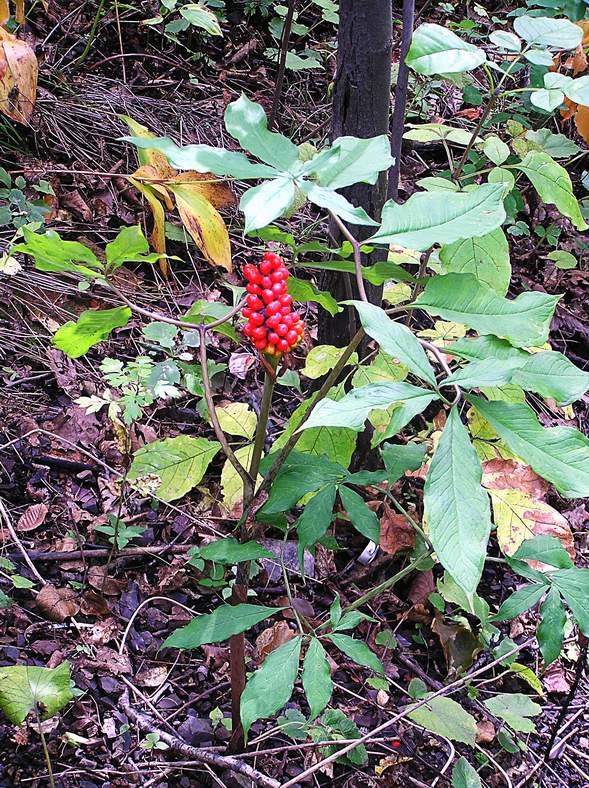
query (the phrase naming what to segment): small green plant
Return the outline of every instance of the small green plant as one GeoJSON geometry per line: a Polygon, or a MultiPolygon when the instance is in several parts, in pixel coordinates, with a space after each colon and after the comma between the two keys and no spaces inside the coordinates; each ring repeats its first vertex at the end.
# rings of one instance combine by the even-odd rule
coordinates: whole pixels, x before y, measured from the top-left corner
{"type": "Polygon", "coordinates": [[[164,742],[160,738],[159,734],[155,733],[148,733],[139,745],[143,749],[148,751],[157,750],[165,750],[169,749],[169,745],[164,742]]]}
{"type": "MultiPolygon", "coordinates": [[[[39,225],[43,224],[44,218],[50,210],[41,198],[32,201],[25,195],[26,181],[22,176],[17,176],[13,181],[11,176],[5,169],[0,167],[0,227],[11,226],[15,231],[27,224],[35,223],[39,225]]],[[[47,181],[42,180],[37,184],[33,184],[31,188],[39,194],[54,194],[52,187],[47,181]]]]}
{"type": "Polygon", "coordinates": [[[118,550],[122,550],[134,539],[141,537],[145,533],[145,528],[141,526],[126,525],[123,520],[112,514],[108,514],[108,524],[94,526],[94,530],[104,534],[108,537],[108,541],[118,550]]]}

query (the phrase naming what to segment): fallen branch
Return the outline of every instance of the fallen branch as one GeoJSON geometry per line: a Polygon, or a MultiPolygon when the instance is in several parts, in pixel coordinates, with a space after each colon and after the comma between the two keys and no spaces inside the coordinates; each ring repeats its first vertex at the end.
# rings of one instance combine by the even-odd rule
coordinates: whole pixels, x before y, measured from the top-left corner
{"type": "Polygon", "coordinates": [[[234,757],[223,756],[209,750],[193,747],[180,739],[156,727],[148,716],[136,710],[130,703],[128,692],[124,691],[120,701],[122,710],[142,731],[155,734],[174,751],[180,753],[193,760],[216,767],[230,770],[243,775],[250,779],[255,783],[266,788],[279,788],[280,783],[276,780],[265,775],[256,769],[251,767],[234,757]]]}

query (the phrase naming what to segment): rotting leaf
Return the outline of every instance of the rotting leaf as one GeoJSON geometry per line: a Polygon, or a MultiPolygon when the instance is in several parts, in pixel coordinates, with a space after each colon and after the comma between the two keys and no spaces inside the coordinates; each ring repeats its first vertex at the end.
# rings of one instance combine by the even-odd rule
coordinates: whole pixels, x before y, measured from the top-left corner
{"type": "Polygon", "coordinates": [[[386,554],[393,555],[402,550],[412,550],[415,546],[415,530],[404,515],[394,512],[390,506],[385,502],[383,505],[383,514],[380,520],[380,547],[386,554]]]}
{"type": "Polygon", "coordinates": [[[44,522],[48,512],[48,507],[42,503],[34,504],[28,507],[18,520],[16,526],[17,531],[31,531],[41,526],[44,522]]]}
{"type": "Polygon", "coordinates": [[[23,124],[27,124],[32,114],[36,98],[38,71],[37,60],[33,50],[27,42],[19,40],[4,29],[0,27],[0,111],[13,120],[23,124]]]}
{"type": "Polygon", "coordinates": [[[36,598],[36,606],[45,617],[51,621],[58,623],[62,623],[69,617],[76,615],[79,611],[80,607],[77,594],[71,588],[58,588],[48,583],[43,586],[36,598]]]}

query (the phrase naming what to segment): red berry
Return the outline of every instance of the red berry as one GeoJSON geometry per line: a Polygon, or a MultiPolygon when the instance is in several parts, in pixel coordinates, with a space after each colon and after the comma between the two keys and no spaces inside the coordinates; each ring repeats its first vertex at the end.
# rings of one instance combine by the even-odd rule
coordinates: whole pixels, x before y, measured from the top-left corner
{"type": "Polygon", "coordinates": [[[266,348],[265,352],[269,355],[273,356],[276,352],[276,348],[273,344],[269,344],[266,348]]]}
{"type": "Polygon", "coordinates": [[[289,347],[289,344],[286,339],[281,338],[277,344],[277,347],[280,352],[284,353],[284,352],[288,351],[289,347]]]}
{"type": "Polygon", "coordinates": [[[278,283],[274,283],[272,286],[272,291],[275,295],[275,297],[279,296],[280,298],[286,291],[286,286],[284,283],[280,282],[278,283]]]}
{"type": "Polygon", "coordinates": [[[264,276],[262,279],[262,286],[264,289],[268,289],[272,287],[272,280],[270,276],[264,276]]]}
{"type": "Polygon", "coordinates": [[[250,318],[252,311],[250,308],[246,307],[242,310],[242,314],[245,319],[250,318]]]}
{"type": "Polygon", "coordinates": [[[278,300],[274,300],[267,304],[266,312],[270,315],[274,315],[279,313],[281,308],[280,302],[278,300]]]}
{"type": "MultiPolygon", "coordinates": [[[[274,314],[266,319],[266,324],[269,328],[274,329],[282,322],[282,316],[278,314],[274,314]]],[[[269,309],[266,310],[269,311],[269,309]]]]}
{"type": "Polygon", "coordinates": [[[288,315],[284,315],[281,321],[283,323],[289,327],[289,328],[292,327],[293,323],[292,314],[286,314],[288,315]]]}
{"type": "Polygon", "coordinates": [[[243,273],[245,278],[250,282],[257,284],[259,284],[261,280],[261,276],[256,266],[252,264],[247,264],[243,269],[243,273]]]}
{"type": "Polygon", "coordinates": [[[271,289],[265,289],[262,293],[262,298],[265,304],[268,305],[275,299],[275,295],[271,289]]]}
{"type": "Polygon", "coordinates": [[[303,323],[299,321],[294,327],[294,330],[300,335],[298,336],[302,336],[304,332],[304,325],[303,323]]]}
{"type": "Polygon", "coordinates": [[[292,313],[291,312],[290,306],[282,306],[280,310],[280,314],[284,316],[285,316],[292,313]]]}
{"type": "Polygon", "coordinates": [[[282,294],[284,295],[280,295],[279,299],[278,299],[282,307],[283,306],[289,306],[291,305],[293,300],[291,295],[287,293],[282,294]]]}
{"type": "Polygon", "coordinates": [[[258,326],[252,330],[252,337],[257,340],[261,340],[266,338],[266,336],[267,332],[265,327],[261,326],[258,326]]]}
{"type": "Polygon", "coordinates": [[[250,308],[254,310],[258,310],[263,308],[263,303],[257,295],[249,294],[246,299],[247,303],[250,308]]]}
{"type": "Polygon", "coordinates": [[[251,294],[260,294],[261,290],[260,286],[256,284],[250,283],[246,286],[246,291],[251,294]]]}
{"type": "Polygon", "coordinates": [[[262,340],[259,340],[254,343],[255,347],[259,350],[263,350],[267,347],[267,343],[265,339],[260,339],[262,340]]]}
{"type": "MultiPolygon", "coordinates": [[[[279,341],[279,337],[280,338],[278,334],[274,332],[270,332],[268,336],[268,342],[271,344],[275,344],[279,341]]],[[[298,336],[297,334],[297,338],[298,340],[298,336]]]]}
{"type": "Polygon", "coordinates": [[[282,265],[283,261],[279,254],[271,252],[264,254],[265,260],[266,260],[276,266],[282,265]]]}
{"type": "Polygon", "coordinates": [[[300,313],[299,313],[295,311],[290,314],[292,314],[293,322],[295,322],[295,323],[301,320],[301,318],[300,313]]]}
{"type": "Polygon", "coordinates": [[[249,322],[243,325],[242,329],[243,333],[248,337],[251,337],[254,328],[249,322]]]}
{"type": "Polygon", "coordinates": [[[284,336],[288,333],[289,329],[287,325],[286,325],[282,323],[277,327],[276,332],[279,336],[284,336]]]}
{"type": "Polygon", "coordinates": [[[285,337],[290,346],[294,346],[298,341],[299,337],[298,333],[294,330],[289,330],[285,337]]]}
{"type": "Polygon", "coordinates": [[[283,281],[282,269],[277,269],[272,273],[270,277],[273,283],[278,283],[283,281]]]}
{"type": "Polygon", "coordinates": [[[250,322],[255,326],[259,326],[263,325],[264,321],[264,316],[259,312],[252,312],[250,319],[250,322]]]}
{"type": "Polygon", "coordinates": [[[270,260],[264,259],[259,266],[259,270],[262,275],[267,276],[270,274],[275,266],[273,264],[270,260]]]}

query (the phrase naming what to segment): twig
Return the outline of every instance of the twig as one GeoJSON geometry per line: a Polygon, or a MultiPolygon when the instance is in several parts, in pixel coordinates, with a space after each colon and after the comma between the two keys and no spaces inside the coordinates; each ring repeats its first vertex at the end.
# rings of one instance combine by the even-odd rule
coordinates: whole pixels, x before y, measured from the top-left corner
{"type": "Polygon", "coordinates": [[[281,39],[279,63],[272,105],[269,120],[269,129],[274,128],[285,74],[287,56],[294,15],[296,0],[288,0],[288,8],[281,39]]]}
{"type": "Polygon", "coordinates": [[[42,585],[46,585],[46,582],[34,565],[16,532],[12,524],[10,516],[7,511],[2,500],[0,498],[0,517],[4,523],[9,533],[11,538],[16,545],[24,560],[32,573],[42,585]]]}
{"type": "Polygon", "coordinates": [[[144,732],[154,733],[173,750],[187,757],[199,762],[220,768],[227,769],[243,775],[264,788],[279,788],[280,784],[277,780],[272,779],[256,769],[249,766],[238,759],[217,754],[209,750],[193,747],[180,739],[156,727],[148,716],[138,711],[131,706],[128,691],[124,690],[120,700],[121,708],[130,719],[144,732]]]}
{"type": "Polygon", "coordinates": [[[564,702],[554,725],[544,753],[544,762],[550,758],[553,745],[560,728],[578,688],[585,666],[587,659],[589,640],[585,635],[579,632],[580,651],[575,670],[575,676],[572,685],[564,702]]]}
{"type": "MultiPolygon", "coordinates": [[[[82,559],[86,561],[93,559],[99,559],[106,558],[110,552],[110,548],[94,548],[91,544],[82,550],[68,551],[28,551],[28,556],[32,561],[49,562],[58,562],[82,559]]],[[[134,547],[124,548],[118,551],[117,558],[158,556],[166,553],[181,554],[186,553],[192,545],[168,545],[145,547],[134,547]]],[[[9,552],[8,557],[12,560],[17,554],[9,552]]]]}
{"type": "Polygon", "coordinates": [[[413,32],[415,11],[415,0],[403,0],[402,36],[398,75],[395,94],[391,131],[391,144],[392,154],[395,160],[389,172],[388,187],[388,197],[396,201],[398,197],[401,163],[401,157],[403,134],[407,102],[409,68],[406,63],[406,58],[410,45],[413,32]]]}

